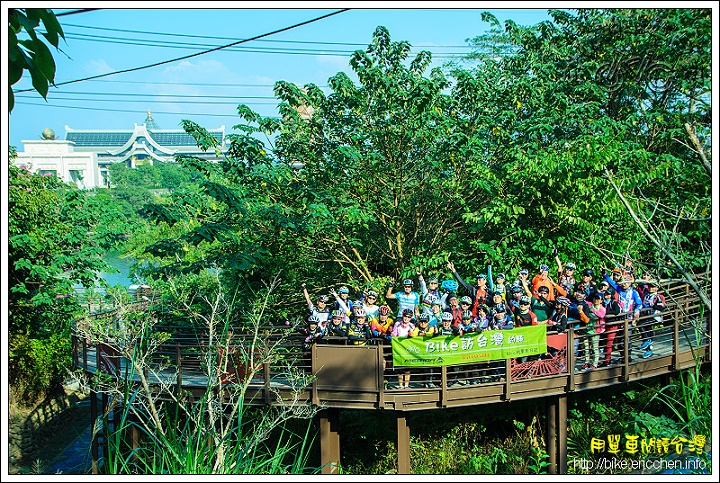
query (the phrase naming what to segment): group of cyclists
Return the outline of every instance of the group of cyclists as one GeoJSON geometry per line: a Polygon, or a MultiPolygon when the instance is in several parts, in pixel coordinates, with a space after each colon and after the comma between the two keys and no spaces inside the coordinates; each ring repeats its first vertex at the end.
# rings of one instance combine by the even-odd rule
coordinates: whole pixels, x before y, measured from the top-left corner
{"type": "MultiPolygon", "coordinates": [[[[453,263],[449,261],[447,266],[454,278],[440,281],[435,275],[425,280],[421,270],[417,271],[419,290],[415,290],[415,282],[408,277],[396,290],[395,280],[391,278],[382,304],[378,292],[365,289],[357,300],[351,300],[348,286],[330,290],[330,295],[319,295],[313,304],[304,282],[302,287],[310,315],[305,326],[295,329],[304,336],[303,349],[307,351],[313,343],[337,342],[354,344],[381,343],[396,337],[414,337],[455,336],[491,330],[510,330],[516,327],[545,324],[549,333],[560,333],[570,330],[587,337],[575,339],[575,355],[584,357],[583,369],[588,370],[611,365],[613,348],[623,351],[623,337],[615,340],[627,317],[631,326],[636,324],[642,312],[652,314],[655,322],[661,322],[665,303],[657,281],[647,272],[637,279],[632,264],[616,265],[608,272],[604,267],[598,275],[592,268],[584,269],[576,281],[576,265],[570,262],[563,264],[554,249],[553,254],[558,267],[556,280],[549,275],[550,267],[546,264],[540,265],[537,274],[531,278],[528,269],[520,269],[515,280],[509,281],[503,273],[493,275],[491,261],[487,261],[487,271],[476,274],[474,285],[470,283],[458,273],[453,263]],[[391,314],[390,301],[396,301],[395,313],[391,314]],[[461,286],[465,294],[457,294],[461,286]]],[[[642,340],[640,348],[643,358],[652,357],[653,324],[638,324],[642,340]]]]}

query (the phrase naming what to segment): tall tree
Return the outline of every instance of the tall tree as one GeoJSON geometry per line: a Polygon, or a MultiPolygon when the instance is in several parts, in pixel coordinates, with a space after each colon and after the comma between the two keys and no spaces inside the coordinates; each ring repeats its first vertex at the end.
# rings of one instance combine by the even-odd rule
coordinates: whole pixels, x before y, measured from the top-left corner
{"type": "Polygon", "coordinates": [[[635,207],[686,268],[697,268],[709,265],[710,195],[709,157],[706,152],[710,133],[710,11],[706,9],[587,9],[573,14],[566,11],[550,11],[553,20],[525,28],[507,20],[503,28],[490,13],[483,16],[491,25],[490,32],[472,40],[478,51],[471,56],[472,70],[456,69],[455,96],[464,98],[464,117],[478,126],[474,140],[489,154],[470,169],[484,173],[490,166],[499,196],[490,204],[476,204],[467,216],[484,229],[496,234],[496,240],[481,240],[473,245],[479,250],[490,250],[497,239],[504,257],[545,260],[555,242],[565,255],[592,264],[608,263],[607,257],[628,252],[650,264],[666,266],[667,256],[645,237],[607,179],[606,170],[635,207]]]}
{"type": "MultiPolygon", "coordinates": [[[[286,278],[277,293],[296,293],[299,281],[311,278],[318,288],[341,282],[360,288],[367,284],[377,287],[387,276],[412,275],[418,265],[444,275],[445,260],[451,255],[464,273],[484,270],[486,258],[505,271],[552,262],[552,247],[557,246],[563,259],[589,267],[609,266],[627,252],[645,264],[668,268],[667,254],[648,241],[608,179],[608,174],[674,247],[673,257],[689,269],[709,264],[709,215],[700,211],[709,205],[709,153],[705,151],[709,132],[709,12],[702,10],[581,10],[577,15],[564,11],[551,11],[554,20],[523,28],[508,20],[503,28],[489,13],[490,32],[473,40],[479,51],[446,75],[436,68],[426,75],[430,55],[423,52],[410,61],[408,43],[392,41],[386,28],[378,27],[367,50],[354,52],[349,62],[360,83],[341,72],[331,78],[328,95],[314,85],[298,86],[282,81],[275,84],[281,118],[262,117],[245,106],[237,108],[242,121],[234,128],[227,157],[217,165],[192,158],[179,160],[204,174],[202,188],[213,209],[194,214],[186,208],[156,206],[152,212],[160,222],[186,223],[181,243],[164,240],[152,249],[174,258],[173,265],[187,258],[211,260],[226,271],[229,283],[257,283],[282,268],[286,278]],[[699,214],[692,219],[677,218],[674,211],[699,214]],[[203,255],[186,247],[203,245],[203,255]]],[[[218,149],[217,140],[190,120],[183,125],[205,149],[218,149]]]]}
{"type": "Polygon", "coordinates": [[[80,303],[74,295],[74,285],[94,286],[98,278],[98,271],[109,269],[101,258],[103,241],[107,242],[106,233],[97,229],[96,218],[87,215],[85,193],[70,185],[65,186],[57,177],[34,174],[13,164],[14,150],[10,152],[8,198],[9,217],[8,222],[8,311],[9,383],[17,392],[13,394],[28,403],[44,393],[56,389],[66,376],[70,365],[69,335],[71,322],[81,309],[80,303]]]}
{"type": "MultiPolygon", "coordinates": [[[[392,42],[386,28],[378,27],[367,50],[354,52],[349,63],[361,82],[356,86],[343,71],[330,79],[331,92],[327,95],[314,85],[300,87],[281,81],[275,85],[282,119],[263,118],[244,106],[238,108],[244,123],[234,127],[241,133],[229,135],[230,145],[227,158],[216,166],[193,159],[180,160],[206,173],[205,191],[223,207],[203,224],[204,233],[220,225],[233,228],[211,232],[225,237],[221,251],[226,254],[250,254],[267,273],[282,268],[292,281],[312,277],[318,283],[328,285],[342,281],[358,286],[378,284],[378,278],[413,272],[416,266],[444,267],[449,250],[462,234],[462,206],[468,193],[466,172],[456,158],[452,145],[454,101],[444,91],[450,84],[438,68],[423,76],[431,60],[428,52],[423,52],[410,62],[408,42],[392,42]]],[[[214,149],[216,143],[202,128],[187,120],[184,128],[198,139],[199,145],[214,149]]]]}

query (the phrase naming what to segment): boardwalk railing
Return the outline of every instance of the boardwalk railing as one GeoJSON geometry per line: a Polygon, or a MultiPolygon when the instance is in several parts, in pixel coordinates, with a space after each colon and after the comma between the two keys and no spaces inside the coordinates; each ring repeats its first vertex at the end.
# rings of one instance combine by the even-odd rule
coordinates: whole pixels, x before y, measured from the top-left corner
{"type": "MultiPolygon", "coordinates": [[[[282,328],[267,327],[254,351],[250,350],[250,336],[237,329],[233,332],[229,365],[221,376],[222,383],[231,384],[249,377],[252,389],[247,395],[249,405],[282,404],[282,393],[293,390],[293,383],[287,380],[287,365],[293,366],[315,376],[302,395],[307,402],[328,407],[349,408],[380,408],[410,410],[469,405],[546,396],[599,387],[675,372],[710,360],[710,314],[686,284],[672,280],[661,285],[667,306],[659,322],[654,314],[642,314],[636,325],[632,324],[631,314],[620,314],[621,328],[617,328],[611,366],[583,371],[585,360],[582,350],[591,334],[577,335],[571,329],[562,334],[548,333],[548,353],[537,357],[491,361],[466,365],[413,368],[394,367],[390,342],[376,338],[363,345],[353,345],[343,338],[328,337],[309,351],[302,351],[302,338],[282,328]],[[654,330],[652,356],[643,360],[640,348],[644,326],[654,330]],[[269,346],[281,356],[270,363],[257,364],[269,346]],[[410,374],[410,388],[398,387],[398,375],[404,371],[410,374]]],[[[204,333],[157,325],[153,328],[171,333],[171,337],[154,352],[150,360],[160,377],[191,393],[201,394],[208,385],[207,369],[208,353],[223,356],[225,344],[210,340],[204,333]]],[[[111,345],[95,345],[75,335],[73,341],[74,366],[90,373],[101,369],[121,374],[128,363],[110,349],[111,345]]],[[[95,316],[105,318],[108,324],[118,323],[113,311],[95,316]]],[[[699,279],[709,291],[709,282],[699,279]]],[[[607,333],[600,337],[603,346],[607,333]]]]}

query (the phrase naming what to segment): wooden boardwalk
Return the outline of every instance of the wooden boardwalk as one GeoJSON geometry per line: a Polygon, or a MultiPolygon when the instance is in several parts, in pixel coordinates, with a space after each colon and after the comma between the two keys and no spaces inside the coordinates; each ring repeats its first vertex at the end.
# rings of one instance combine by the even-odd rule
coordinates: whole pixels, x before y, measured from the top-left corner
{"type": "MultiPolygon", "coordinates": [[[[626,350],[612,352],[612,366],[583,370],[584,357],[576,357],[573,350],[575,336],[572,331],[548,337],[548,344],[564,346],[568,350],[552,358],[536,358],[523,362],[510,359],[477,364],[412,369],[410,388],[397,388],[397,371],[392,365],[391,345],[378,340],[364,346],[348,345],[341,338],[314,345],[309,354],[303,354],[300,348],[301,339],[291,337],[283,342],[286,362],[315,377],[306,385],[297,388],[287,376],[287,368],[264,363],[250,371],[249,389],[244,393],[246,405],[277,405],[298,399],[324,408],[321,418],[321,445],[332,448],[323,452],[330,468],[339,461],[339,436],[328,429],[341,409],[381,409],[398,411],[399,472],[409,472],[409,468],[400,464],[406,451],[409,456],[409,433],[403,418],[407,411],[447,408],[539,398],[555,401],[573,392],[600,388],[675,373],[711,361],[710,315],[683,283],[665,284],[666,307],[661,324],[648,315],[641,316],[638,325],[653,325],[653,356],[643,360],[639,327],[619,331],[615,342],[625,339],[626,350]]],[[[161,347],[146,377],[154,385],[176,391],[180,387],[195,398],[202,397],[208,386],[208,376],[201,368],[201,357],[210,342],[195,334],[177,333],[161,347]]],[[[90,374],[98,370],[119,376],[127,373],[128,362],[121,357],[115,357],[111,347],[91,345],[75,337],[73,341],[74,366],[90,374]]],[[[224,374],[226,382],[232,383],[246,376],[246,366],[224,374]]],[[[551,460],[551,471],[563,472],[562,459],[565,455],[561,446],[558,466],[551,460]]],[[[263,338],[266,343],[282,339],[282,335],[268,332],[263,338]]],[[[247,338],[238,333],[237,343],[240,347],[247,338]]],[[[559,413],[552,402],[557,419],[563,419],[562,406],[559,413]]],[[[550,436],[547,444],[556,444],[556,437],[550,436]]],[[[553,430],[563,431],[562,424],[553,430]]]]}

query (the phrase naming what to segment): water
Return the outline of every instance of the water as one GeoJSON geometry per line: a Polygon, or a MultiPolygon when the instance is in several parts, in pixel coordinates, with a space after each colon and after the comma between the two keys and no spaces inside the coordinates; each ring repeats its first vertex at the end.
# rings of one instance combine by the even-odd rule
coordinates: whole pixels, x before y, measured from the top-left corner
{"type": "Polygon", "coordinates": [[[111,273],[101,272],[100,275],[110,286],[114,286],[118,284],[127,287],[135,283],[134,274],[130,273],[131,266],[135,260],[131,257],[121,258],[121,253],[117,251],[112,251],[107,253],[103,258],[108,264],[119,271],[119,273],[111,273]]]}
{"type": "MultiPolygon", "coordinates": [[[[132,257],[121,258],[121,253],[117,251],[109,251],[101,258],[112,267],[118,270],[118,272],[99,272],[100,278],[104,280],[112,287],[119,285],[132,290],[137,287],[137,281],[134,277],[134,273],[131,273],[131,267],[134,262],[132,257]]],[[[74,287],[76,294],[81,295],[85,294],[86,290],[81,284],[76,284],[74,287]]],[[[93,293],[101,295],[105,295],[105,289],[97,283],[93,293]]]]}

